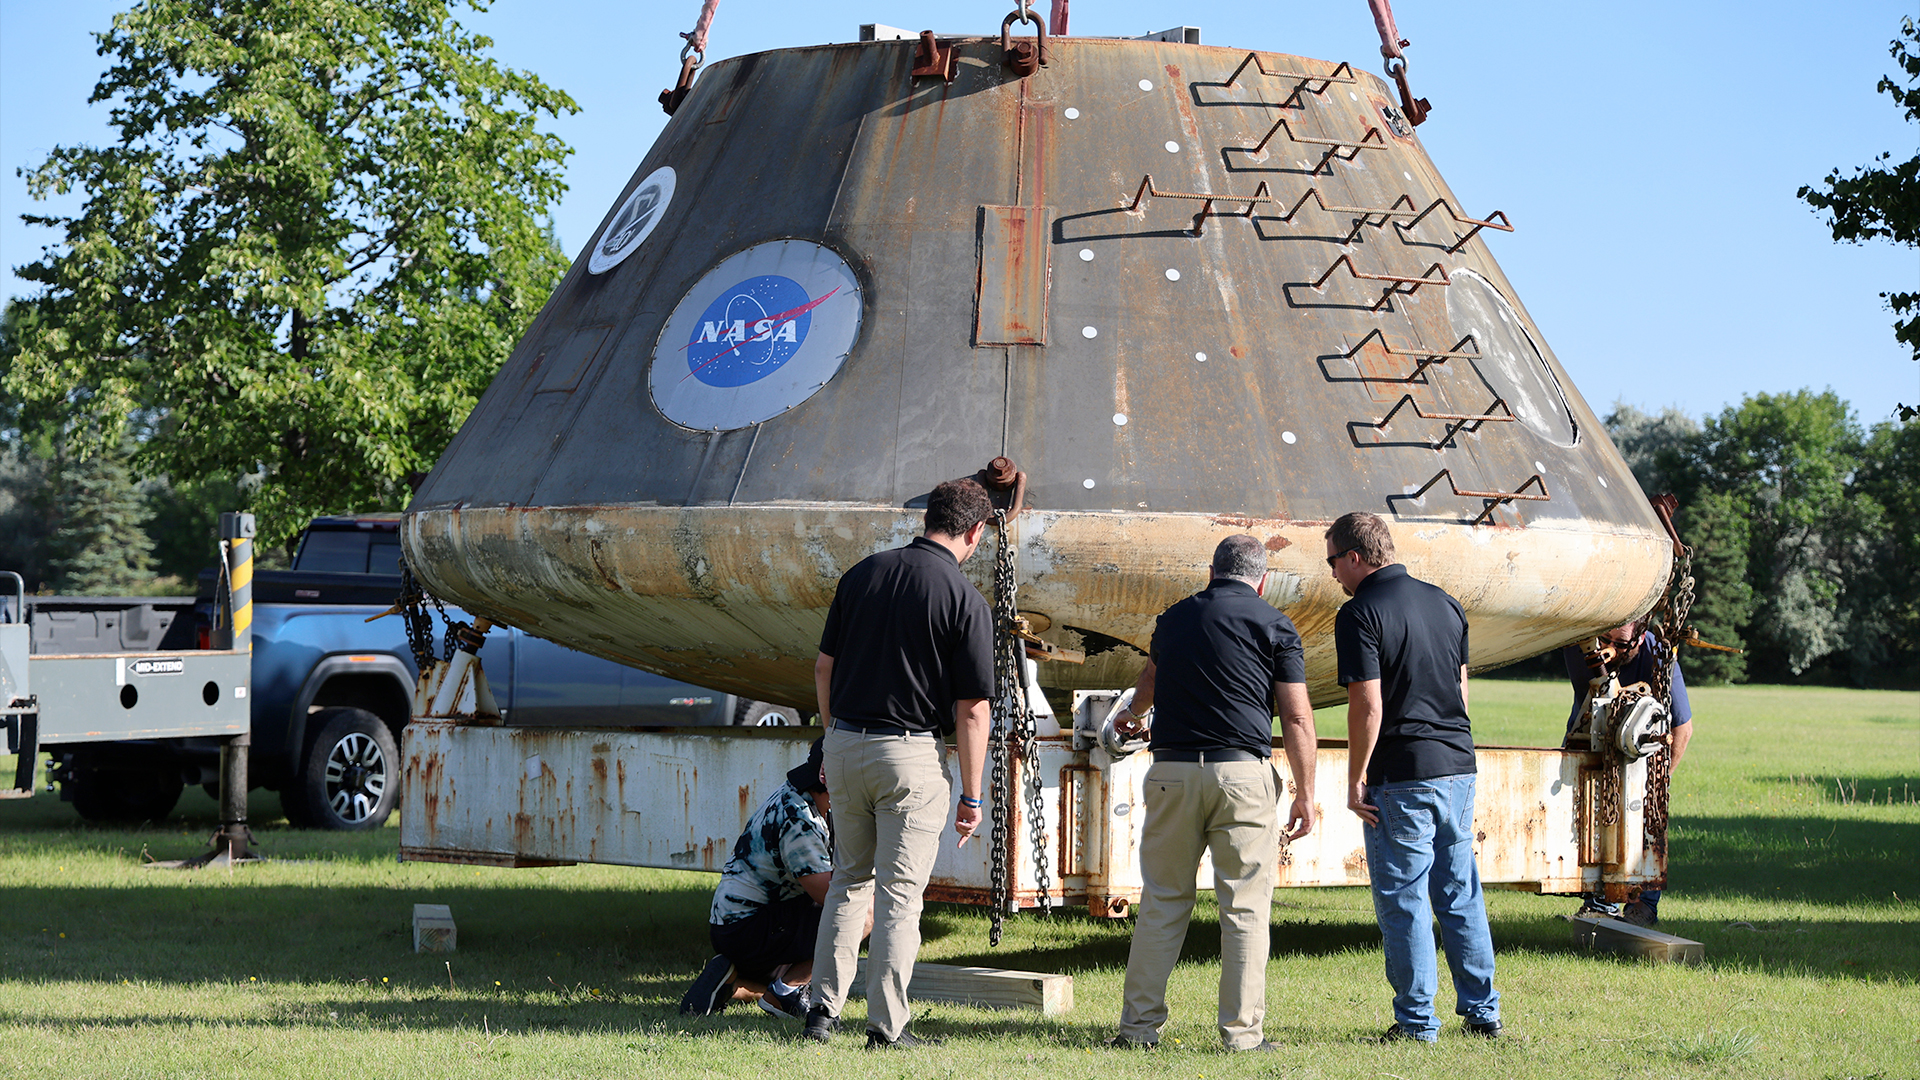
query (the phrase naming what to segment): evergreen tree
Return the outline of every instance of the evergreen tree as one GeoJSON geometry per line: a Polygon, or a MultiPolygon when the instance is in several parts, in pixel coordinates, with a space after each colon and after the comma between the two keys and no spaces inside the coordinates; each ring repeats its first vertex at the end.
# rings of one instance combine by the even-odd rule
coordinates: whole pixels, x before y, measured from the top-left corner
{"type": "MultiPolygon", "coordinates": [[[[1749,539],[1745,509],[1726,493],[1702,491],[1676,513],[1676,528],[1693,551],[1692,571],[1695,578],[1695,600],[1688,620],[1704,641],[1743,650],[1747,644],[1739,630],[1751,620],[1754,603],[1753,591],[1747,580],[1749,539]]],[[[1745,653],[1726,653],[1704,649],[1684,649],[1680,659],[1690,683],[1745,682],[1747,670],[1745,653]]]]}
{"type": "Polygon", "coordinates": [[[56,592],[87,595],[126,595],[146,592],[153,581],[151,538],[146,534],[147,505],[128,468],[128,448],[123,447],[57,463],[53,480],[53,530],[48,543],[53,587],[56,592]]]}

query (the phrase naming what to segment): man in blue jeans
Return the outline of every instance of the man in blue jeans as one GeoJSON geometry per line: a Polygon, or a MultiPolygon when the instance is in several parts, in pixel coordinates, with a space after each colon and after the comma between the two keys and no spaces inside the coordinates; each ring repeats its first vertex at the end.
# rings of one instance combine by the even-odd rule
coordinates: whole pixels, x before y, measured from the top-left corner
{"type": "Polygon", "coordinates": [[[1432,1008],[1438,978],[1431,924],[1436,915],[1466,1033],[1492,1039],[1501,1033],[1492,943],[1472,846],[1476,763],[1467,710],[1468,626],[1460,603],[1439,588],[1411,577],[1397,562],[1389,527],[1376,515],[1352,512],[1335,521],[1326,534],[1328,567],[1351,599],[1335,616],[1338,677],[1349,696],[1349,808],[1361,817],[1372,893],[1384,943],[1386,974],[1394,992],[1394,1022],[1383,1039],[1437,1041],[1439,1027],[1432,1008]]]}

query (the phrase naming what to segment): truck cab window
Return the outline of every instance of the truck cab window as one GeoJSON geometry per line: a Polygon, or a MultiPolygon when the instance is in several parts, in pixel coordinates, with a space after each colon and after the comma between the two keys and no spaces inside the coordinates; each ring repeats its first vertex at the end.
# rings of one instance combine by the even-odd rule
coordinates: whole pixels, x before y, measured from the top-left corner
{"type": "Polygon", "coordinates": [[[356,573],[367,573],[370,535],[360,531],[314,531],[308,532],[295,558],[295,570],[311,572],[356,573]]]}

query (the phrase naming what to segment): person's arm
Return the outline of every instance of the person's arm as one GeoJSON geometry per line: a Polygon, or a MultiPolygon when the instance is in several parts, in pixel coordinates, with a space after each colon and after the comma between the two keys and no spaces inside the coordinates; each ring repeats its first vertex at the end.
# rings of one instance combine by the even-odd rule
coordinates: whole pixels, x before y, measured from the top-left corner
{"type": "Polygon", "coordinates": [[[1383,710],[1380,679],[1351,681],[1347,686],[1349,701],[1348,713],[1349,765],[1349,808],[1369,824],[1378,825],[1378,808],[1367,802],[1365,778],[1369,761],[1379,736],[1383,710]]]}
{"type": "Polygon", "coordinates": [[[1675,660],[1672,664],[1670,686],[1673,720],[1670,737],[1672,751],[1670,768],[1677,767],[1692,736],[1692,716],[1687,688],[1679,664],[1675,660]]]}
{"type": "Polygon", "coordinates": [[[1274,683],[1274,694],[1281,725],[1283,748],[1293,780],[1294,796],[1284,835],[1289,841],[1308,835],[1317,821],[1315,794],[1317,739],[1311,703],[1304,683],[1274,683]]]}
{"type": "Polygon", "coordinates": [[[1121,711],[1115,722],[1115,729],[1121,736],[1136,737],[1143,729],[1138,718],[1152,708],[1154,697],[1156,666],[1153,660],[1149,659],[1136,682],[1133,697],[1129,705],[1121,711]]]}
{"type": "Polygon", "coordinates": [[[1463,712],[1470,713],[1468,683],[1468,668],[1463,664],[1460,669],[1459,686],[1463,712]]]}
{"type": "Polygon", "coordinates": [[[982,778],[991,730],[991,716],[988,698],[961,699],[955,706],[956,730],[962,798],[956,811],[955,828],[962,845],[976,832],[982,818],[981,796],[982,778]],[[967,800],[972,800],[975,805],[967,806],[967,800]]]}
{"type": "Polygon", "coordinates": [[[822,652],[817,655],[815,667],[815,680],[816,696],[821,727],[828,730],[833,726],[830,708],[831,680],[835,658],[822,652]]]}
{"type": "Polygon", "coordinates": [[[1692,722],[1673,726],[1670,733],[1671,749],[1671,758],[1670,769],[1676,769],[1691,739],[1693,729],[1692,722]]]}
{"type": "Polygon", "coordinates": [[[824,901],[832,876],[831,872],[823,872],[801,876],[796,879],[808,897],[817,905],[824,905],[824,901]]]}

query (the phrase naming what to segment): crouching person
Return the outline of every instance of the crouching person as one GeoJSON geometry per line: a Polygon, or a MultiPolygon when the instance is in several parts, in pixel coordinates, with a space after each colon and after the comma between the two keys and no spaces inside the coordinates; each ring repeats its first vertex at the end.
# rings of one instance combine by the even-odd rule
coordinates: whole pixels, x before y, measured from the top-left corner
{"type": "Polygon", "coordinates": [[[807,1010],[806,987],[810,980],[822,908],[832,871],[829,797],[824,780],[822,740],[814,740],[807,761],[792,771],[749,821],[724,869],[710,909],[710,939],[716,953],[681,1001],[681,1014],[702,1015],[718,1012],[733,1000],[755,1000],[767,1013],[803,1021],[807,1010]]]}

